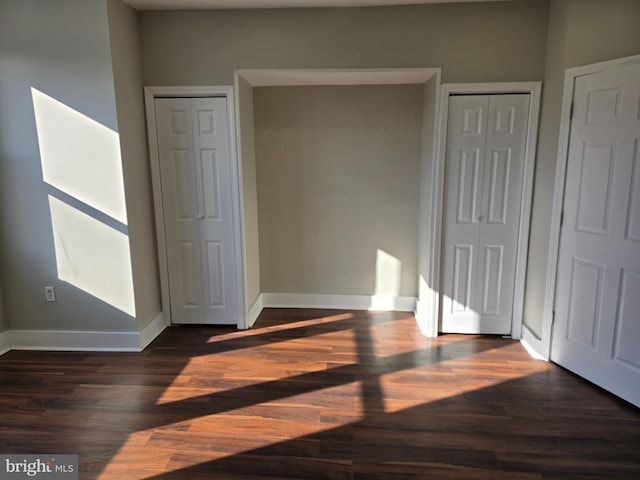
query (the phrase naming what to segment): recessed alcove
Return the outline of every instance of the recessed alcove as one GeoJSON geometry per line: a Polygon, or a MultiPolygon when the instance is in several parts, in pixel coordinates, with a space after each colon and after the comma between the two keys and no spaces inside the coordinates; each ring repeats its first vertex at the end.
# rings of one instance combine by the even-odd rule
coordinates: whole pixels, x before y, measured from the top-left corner
{"type": "Polygon", "coordinates": [[[420,311],[432,301],[429,287],[435,274],[430,256],[432,252],[432,233],[436,222],[432,193],[439,177],[434,159],[440,83],[440,68],[410,68],[405,69],[337,70],[239,70],[235,72],[235,104],[241,191],[241,212],[246,318],[248,328],[264,306],[318,306],[420,311]]]}

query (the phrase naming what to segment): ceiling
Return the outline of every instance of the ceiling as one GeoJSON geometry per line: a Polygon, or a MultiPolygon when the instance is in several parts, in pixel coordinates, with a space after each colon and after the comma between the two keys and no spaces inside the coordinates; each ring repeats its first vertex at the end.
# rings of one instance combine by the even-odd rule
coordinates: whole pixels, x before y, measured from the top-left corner
{"type": "Polygon", "coordinates": [[[320,7],[347,7],[393,5],[420,4],[499,1],[503,0],[123,0],[137,10],[198,9],[222,9],[255,8],[320,7]]]}

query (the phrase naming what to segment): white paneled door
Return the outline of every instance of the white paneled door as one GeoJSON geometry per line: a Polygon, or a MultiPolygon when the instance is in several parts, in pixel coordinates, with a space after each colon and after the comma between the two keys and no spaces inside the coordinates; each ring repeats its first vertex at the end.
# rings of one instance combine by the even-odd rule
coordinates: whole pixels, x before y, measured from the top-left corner
{"type": "Polygon", "coordinates": [[[556,291],[555,320],[553,331],[551,355],[552,360],[640,407],[640,64],[636,63],[577,77],[574,84],[573,117],[571,122],[556,291]]]}
{"type": "Polygon", "coordinates": [[[169,283],[171,313],[172,323],[197,324],[237,324],[240,304],[235,289],[237,272],[234,267],[234,230],[232,210],[231,168],[226,98],[155,98],[155,106],[169,283]]]}
{"type": "Polygon", "coordinates": [[[509,334],[511,330],[518,241],[529,108],[529,94],[505,94],[501,95],[467,95],[451,96],[449,102],[445,180],[445,206],[443,232],[443,248],[444,254],[441,287],[441,332],[457,333],[509,334]]]}

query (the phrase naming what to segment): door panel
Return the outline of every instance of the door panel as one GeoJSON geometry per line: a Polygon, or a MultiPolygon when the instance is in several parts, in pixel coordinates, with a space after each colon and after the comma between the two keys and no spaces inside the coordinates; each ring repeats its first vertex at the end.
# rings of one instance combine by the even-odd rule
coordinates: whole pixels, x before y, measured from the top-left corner
{"type": "Polygon", "coordinates": [[[171,152],[173,159],[173,168],[175,195],[175,207],[176,221],[195,221],[195,216],[197,209],[195,191],[193,187],[193,180],[195,177],[195,173],[192,162],[189,161],[190,151],[185,149],[176,149],[171,152]]]}
{"type": "Polygon", "coordinates": [[[564,220],[561,233],[556,292],[555,321],[553,331],[551,356],[552,360],[605,388],[640,406],[640,293],[640,244],[638,240],[638,146],[640,142],[640,118],[637,113],[640,102],[640,63],[576,77],[574,88],[574,114],[571,122],[563,212],[564,220]]]}
{"type": "Polygon", "coordinates": [[[604,266],[596,264],[580,259],[574,258],[570,281],[572,286],[569,299],[570,307],[568,315],[567,339],[591,348],[595,348],[595,341],[596,331],[600,320],[599,315],[602,298],[602,287],[604,266]]]}
{"type": "Polygon", "coordinates": [[[623,269],[622,274],[620,299],[617,309],[616,323],[614,327],[616,332],[616,340],[614,344],[613,359],[627,364],[634,369],[640,370],[640,349],[637,341],[640,337],[640,321],[638,321],[638,315],[640,311],[640,272],[623,269]]]}
{"type": "Polygon", "coordinates": [[[220,202],[219,195],[218,168],[216,154],[215,150],[202,149],[200,153],[203,188],[203,196],[204,216],[208,219],[219,219],[219,208],[220,202]],[[208,185],[208,188],[204,188],[204,185],[208,185]]]}
{"type": "Polygon", "coordinates": [[[194,121],[199,127],[194,133],[194,145],[199,154],[199,164],[202,188],[200,220],[199,224],[203,262],[206,266],[203,276],[204,297],[207,306],[204,312],[204,323],[237,324],[240,308],[238,297],[235,293],[236,275],[233,256],[234,244],[232,212],[231,175],[228,129],[226,121],[226,101],[222,98],[199,98],[191,99],[194,121]]]}
{"type": "Polygon", "coordinates": [[[579,232],[607,235],[608,231],[610,198],[615,160],[614,145],[606,143],[600,141],[596,143],[585,143],[579,167],[580,171],[580,183],[578,191],[576,228],[579,232]]]}
{"type": "Polygon", "coordinates": [[[442,272],[441,312],[442,322],[441,330],[445,332],[464,331],[475,328],[477,316],[475,305],[479,234],[478,219],[482,202],[482,171],[485,161],[486,129],[488,118],[488,96],[466,96],[464,97],[451,97],[449,110],[448,139],[446,163],[445,218],[443,243],[444,261],[442,272]]]}
{"type": "Polygon", "coordinates": [[[515,106],[511,105],[499,104],[495,106],[493,127],[495,134],[502,134],[513,135],[515,122],[516,110],[515,106]]]}
{"type": "Polygon", "coordinates": [[[478,175],[480,159],[480,148],[462,150],[460,157],[458,189],[457,208],[457,224],[474,224],[476,219],[478,208],[478,175]]]}
{"type": "MultiPolygon", "coordinates": [[[[478,136],[482,137],[486,122],[486,98],[482,97],[479,97],[468,104],[468,106],[463,107],[462,113],[463,115],[463,120],[461,133],[466,136],[478,136]]],[[[474,141],[474,137],[466,137],[472,141],[474,141]]]]}
{"type": "Polygon", "coordinates": [[[497,246],[486,246],[484,254],[485,261],[484,270],[482,305],[481,313],[484,315],[499,315],[501,293],[502,289],[503,255],[504,248],[499,245],[497,246]]]}
{"type": "Polygon", "coordinates": [[[156,99],[157,127],[165,222],[169,273],[172,318],[187,323],[198,323],[202,316],[202,292],[200,288],[201,277],[197,190],[198,176],[193,158],[192,119],[189,101],[185,99],[170,99],[156,99]]]}
{"type": "Polygon", "coordinates": [[[512,94],[510,95],[493,95],[489,97],[488,124],[486,146],[487,155],[485,159],[482,212],[479,219],[479,249],[483,254],[480,265],[490,268],[494,266],[499,269],[495,273],[478,271],[477,294],[480,319],[477,333],[510,334],[513,307],[516,261],[524,169],[525,150],[528,122],[529,94],[512,94]],[[487,299],[492,295],[498,302],[492,309],[485,309],[480,300],[487,299]],[[489,255],[496,257],[498,250],[500,262],[490,261],[489,255]]]}
{"type": "Polygon", "coordinates": [[[218,241],[208,241],[206,250],[207,254],[206,258],[206,262],[208,274],[208,303],[209,308],[216,307],[224,307],[224,290],[223,292],[224,283],[222,275],[223,269],[223,264],[222,243],[218,241]]]}
{"type": "Polygon", "coordinates": [[[177,276],[175,292],[179,292],[180,297],[174,298],[180,308],[187,309],[198,309],[200,293],[197,287],[200,281],[199,268],[199,257],[197,245],[193,242],[189,241],[178,241],[179,257],[178,271],[172,273],[177,276]]]}
{"type": "Polygon", "coordinates": [[[507,212],[509,189],[509,185],[511,158],[511,151],[508,149],[494,149],[492,152],[492,157],[489,192],[489,210],[487,222],[495,224],[506,224],[507,220],[507,212]]]}
{"type": "Polygon", "coordinates": [[[635,139],[634,151],[632,173],[631,177],[632,181],[630,188],[631,192],[626,223],[626,230],[625,239],[632,241],[640,242],[640,139],[635,139]]]}
{"type": "Polygon", "coordinates": [[[508,334],[511,330],[518,237],[529,104],[529,94],[497,95],[454,96],[450,98],[445,179],[446,184],[443,244],[444,258],[442,276],[442,332],[508,334]],[[464,250],[467,270],[461,270],[460,256],[464,250]],[[462,304],[461,291],[466,295],[462,304]]]}
{"type": "Polygon", "coordinates": [[[226,98],[158,98],[155,102],[167,250],[171,312],[173,323],[237,324],[240,309],[239,300],[234,288],[237,273],[234,266],[234,240],[233,229],[230,155],[226,111],[226,98]]]}
{"type": "Polygon", "coordinates": [[[469,245],[456,245],[455,250],[454,276],[453,281],[453,302],[451,311],[454,313],[460,313],[469,312],[471,304],[471,284],[473,268],[473,246],[469,245]]]}

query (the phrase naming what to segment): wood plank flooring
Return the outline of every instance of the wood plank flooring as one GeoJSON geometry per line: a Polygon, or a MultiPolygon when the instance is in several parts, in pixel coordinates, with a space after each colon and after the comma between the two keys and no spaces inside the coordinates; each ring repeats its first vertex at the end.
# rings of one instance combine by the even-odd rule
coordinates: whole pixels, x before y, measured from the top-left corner
{"type": "Polygon", "coordinates": [[[640,479],[640,411],[552,364],[532,360],[518,342],[496,337],[445,335],[433,340],[421,337],[412,315],[403,313],[266,309],[252,330],[240,332],[228,328],[196,327],[170,327],[142,353],[102,353],[10,352],[0,358],[0,453],[77,453],[80,457],[80,479],[318,479],[322,480],[441,479],[640,479]]]}

